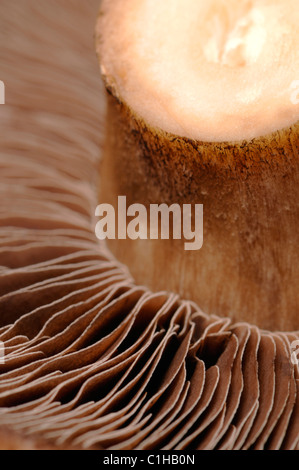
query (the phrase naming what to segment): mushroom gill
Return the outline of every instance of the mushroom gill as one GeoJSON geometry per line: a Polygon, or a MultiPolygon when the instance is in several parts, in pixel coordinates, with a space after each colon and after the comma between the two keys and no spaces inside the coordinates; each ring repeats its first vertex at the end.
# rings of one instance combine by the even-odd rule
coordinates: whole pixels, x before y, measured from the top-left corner
{"type": "Polygon", "coordinates": [[[71,449],[297,449],[299,440],[299,410],[298,367],[291,362],[291,343],[299,338],[298,333],[267,332],[247,323],[233,324],[229,319],[205,315],[194,303],[167,292],[152,293],[146,287],[136,285],[125,266],[121,265],[95,237],[94,210],[97,204],[99,153],[103,132],[105,101],[100,87],[97,61],[93,48],[93,31],[99,0],[42,1],[37,0],[17,1],[2,0],[0,5],[1,77],[6,86],[6,104],[0,107],[1,136],[0,155],[1,177],[0,250],[0,340],[5,345],[5,363],[0,365],[0,449],[66,448],[71,449]]]}

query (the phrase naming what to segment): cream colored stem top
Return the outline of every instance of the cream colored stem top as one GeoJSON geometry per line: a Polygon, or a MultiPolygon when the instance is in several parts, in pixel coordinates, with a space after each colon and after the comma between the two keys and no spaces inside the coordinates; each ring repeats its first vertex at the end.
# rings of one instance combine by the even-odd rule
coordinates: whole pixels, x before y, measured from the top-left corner
{"type": "Polygon", "coordinates": [[[237,141],[261,136],[292,125],[299,120],[299,107],[292,99],[294,82],[299,80],[299,0],[114,0],[102,0],[102,15],[97,25],[101,39],[98,46],[104,75],[114,79],[120,97],[141,117],[150,125],[178,135],[205,141],[237,141]]]}

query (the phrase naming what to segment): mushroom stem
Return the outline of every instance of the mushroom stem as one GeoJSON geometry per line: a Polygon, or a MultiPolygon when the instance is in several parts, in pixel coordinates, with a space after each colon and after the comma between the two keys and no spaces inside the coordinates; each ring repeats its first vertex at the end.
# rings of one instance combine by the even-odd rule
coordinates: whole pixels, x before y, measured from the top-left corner
{"type": "Polygon", "coordinates": [[[119,260],[127,265],[138,283],[147,284],[152,290],[171,290],[198,303],[206,313],[228,316],[237,321],[247,321],[265,329],[295,330],[299,325],[298,315],[299,295],[299,232],[298,228],[299,212],[299,124],[251,142],[227,143],[208,143],[198,142],[161,132],[146,125],[143,120],[134,116],[127,106],[110,93],[108,99],[107,132],[106,147],[101,174],[100,200],[111,203],[117,208],[117,195],[127,195],[128,205],[137,202],[147,206],[152,203],[204,204],[204,244],[199,251],[185,251],[183,240],[109,240],[109,247],[119,260]]]}
{"type": "Polygon", "coordinates": [[[119,260],[127,265],[138,283],[145,284],[153,290],[170,290],[196,302],[207,313],[230,317],[236,321],[245,321],[270,330],[298,330],[299,282],[299,132],[298,109],[291,101],[290,83],[294,73],[294,62],[290,64],[285,52],[297,63],[299,57],[292,42],[298,33],[291,15],[285,13],[271,40],[269,33],[277,23],[283,2],[242,2],[243,7],[225,21],[220,13],[224,2],[213,2],[213,9],[206,11],[206,2],[187,1],[197,19],[193,20],[192,11],[186,11],[180,2],[169,3],[172,22],[169,35],[165,33],[165,19],[161,2],[156,2],[147,10],[148,2],[125,2],[118,0],[114,3],[103,0],[97,28],[97,47],[102,73],[108,93],[107,130],[106,146],[101,177],[100,200],[117,206],[118,196],[125,195],[129,204],[202,204],[204,212],[203,247],[197,251],[185,251],[184,240],[123,240],[109,241],[109,247],[119,260]],[[224,44],[230,43],[228,38],[237,36],[244,46],[240,54],[246,61],[214,62],[206,54],[207,38],[214,34],[212,26],[215,17],[226,31],[224,44]],[[144,22],[145,12],[158,22],[144,22]],[[256,42],[260,45],[257,57],[252,51],[256,42]],[[277,59],[281,65],[275,77],[270,74],[277,69],[277,59]],[[198,32],[197,21],[205,28],[198,32]],[[185,13],[180,20],[180,7],[185,13]],[[257,41],[261,33],[264,41],[257,41]],[[290,30],[290,37],[283,33],[290,30]]]}

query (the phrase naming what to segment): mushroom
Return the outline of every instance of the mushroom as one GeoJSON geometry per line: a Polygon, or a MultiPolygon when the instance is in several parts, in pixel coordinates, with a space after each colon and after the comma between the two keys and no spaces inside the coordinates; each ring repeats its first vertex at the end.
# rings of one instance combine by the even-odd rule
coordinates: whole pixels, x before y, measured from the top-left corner
{"type": "Polygon", "coordinates": [[[204,314],[197,304],[167,290],[154,292],[144,285],[137,285],[126,266],[113,256],[105,243],[96,239],[94,210],[97,205],[99,150],[103,138],[105,102],[99,84],[96,56],[93,52],[92,33],[98,7],[97,0],[86,2],[13,2],[1,0],[0,31],[5,31],[5,42],[0,51],[2,80],[7,86],[6,104],[0,107],[1,133],[0,298],[0,340],[5,346],[5,361],[0,367],[0,448],[9,449],[252,449],[294,449],[298,447],[298,368],[291,360],[291,344],[299,338],[297,333],[269,332],[249,323],[234,323],[228,317],[204,314]]]}

